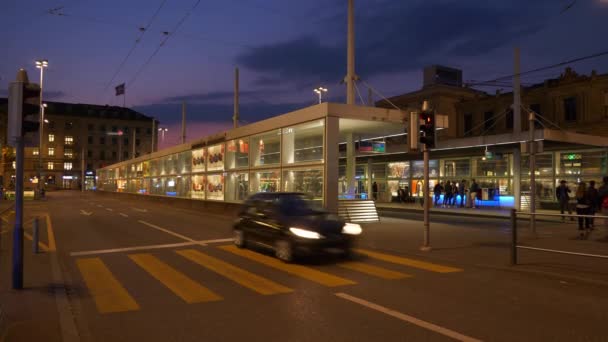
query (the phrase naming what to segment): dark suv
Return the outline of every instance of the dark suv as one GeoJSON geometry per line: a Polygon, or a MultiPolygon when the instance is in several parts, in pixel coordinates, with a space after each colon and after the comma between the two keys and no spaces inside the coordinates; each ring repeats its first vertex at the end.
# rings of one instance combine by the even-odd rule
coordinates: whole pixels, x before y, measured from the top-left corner
{"type": "Polygon", "coordinates": [[[303,193],[259,193],[252,196],[246,201],[237,221],[234,226],[234,244],[242,249],[249,244],[256,244],[274,250],[276,257],[286,262],[291,262],[297,256],[336,250],[340,250],[346,254],[350,253],[350,248],[355,237],[361,234],[361,227],[357,224],[347,223],[337,218],[333,218],[326,212],[317,208],[313,201],[303,193]]]}

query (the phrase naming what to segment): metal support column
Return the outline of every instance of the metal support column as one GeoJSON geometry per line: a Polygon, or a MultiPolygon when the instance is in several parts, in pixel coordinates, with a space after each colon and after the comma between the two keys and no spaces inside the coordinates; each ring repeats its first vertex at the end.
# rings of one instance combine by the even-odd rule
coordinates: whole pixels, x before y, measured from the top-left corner
{"type": "Polygon", "coordinates": [[[424,243],[420,250],[424,251],[431,251],[430,240],[430,215],[429,178],[429,150],[427,146],[423,144],[423,152],[424,174],[423,194],[424,214],[424,243]]]}

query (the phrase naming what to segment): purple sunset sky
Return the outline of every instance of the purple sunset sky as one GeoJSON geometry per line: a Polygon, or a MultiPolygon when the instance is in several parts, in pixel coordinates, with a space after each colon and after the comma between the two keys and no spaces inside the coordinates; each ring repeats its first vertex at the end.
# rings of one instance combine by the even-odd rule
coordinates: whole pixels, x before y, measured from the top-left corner
{"type": "MultiPolygon", "coordinates": [[[[114,97],[114,85],[126,82],[127,106],[157,118],[170,129],[165,146],[177,142],[181,100],[188,102],[189,139],[229,127],[232,113],[233,69],[238,65],[241,76],[241,118],[248,123],[315,103],[313,88],[321,84],[329,88],[330,101],[343,101],[345,88],[340,82],[346,70],[346,0],[305,1],[247,0],[199,1],[195,0],[63,0],[9,0],[2,3],[0,14],[0,33],[3,44],[0,55],[0,82],[7,85],[21,67],[26,68],[32,81],[39,82],[34,60],[45,57],[51,63],[45,74],[45,99],[67,102],[122,105],[122,97],[114,97]],[[111,79],[140,34],[139,28],[147,25],[156,12],[154,19],[115,78],[111,79]],[[170,32],[169,38],[145,67],[141,68],[166,36],[163,32],[170,32]],[[196,7],[175,32],[175,27],[192,7],[196,7]]],[[[425,65],[440,64],[463,69],[465,80],[484,80],[512,73],[512,47],[519,44],[522,51],[522,69],[526,70],[606,50],[605,38],[608,34],[608,0],[485,0],[356,0],[357,74],[385,95],[390,96],[419,89],[421,85],[421,70],[425,65]]],[[[608,73],[608,56],[572,65],[579,73],[588,73],[594,68],[601,73],[608,73]]],[[[558,75],[564,69],[555,69],[524,77],[523,82],[532,83],[558,75]]],[[[0,96],[6,96],[6,86],[0,89],[0,96]]]]}

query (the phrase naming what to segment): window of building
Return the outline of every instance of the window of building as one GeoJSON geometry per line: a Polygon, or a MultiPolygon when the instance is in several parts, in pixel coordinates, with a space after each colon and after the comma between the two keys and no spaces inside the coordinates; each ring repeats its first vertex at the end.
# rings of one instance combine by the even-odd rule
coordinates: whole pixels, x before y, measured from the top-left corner
{"type": "Polygon", "coordinates": [[[267,171],[255,172],[251,173],[250,182],[250,193],[267,192],[276,192],[280,191],[280,172],[277,170],[265,170],[267,171]]]}
{"type": "Polygon", "coordinates": [[[135,158],[139,157],[140,155],[140,153],[138,152],[135,153],[135,158]]]}
{"type": "MultiPolygon", "coordinates": [[[[249,166],[249,138],[242,138],[244,139],[232,140],[227,142],[226,163],[226,168],[228,169],[245,168],[249,166]]],[[[242,178],[244,177],[238,176],[242,178]]],[[[248,177],[247,180],[248,183],[248,177]]]]}
{"type": "Polygon", "coordinates": [[[105,137],[100,137],[99,142],[101,145],[105,145],[105,137]]]}
{"type": "Polygon", "coordinates": [[[105,160],[105,150],[104,152],[103,150],[99,152],[99,159],[101,160],[105,160]]]}
{"type": "Polygon", "coordinates": [[[16,169],[16,161],[13,161],[12,164],[12,168],[15,169],[16,169]]]}
{"type": "Polygon", "coordinates": [[[73,122],[65,122],[65,129],[72,129],[73,127],[73,122]]]}
{"type": "Polygon", "coordinates": [[[118,131],[118,127],[116,126],[112,126],[112,132],[117,132],[118,131]]]}
{"type": "Polygon", "coordinates": [[[514,114],[512,109],[506,113],[505,119],[506,125],[506,129],[513,129],[514,123],[514,114]]]}
{"type": "Polygon", "coordinates": [[[441,170],[441,177],[452,177],[457,178],[453,180],[458,180],[462,178],[466,178],[470,177],[470,161],[467,157],[467,159],[463,159],[443,160],[443,158],[440,162],[441,166],[440,172],[441,170]]]}
{"type": "Polygon", "coordinates": [[[74,143],[74,139],[73,136],[65,136],[64,141],[65,141],[65,145],[72,145],[74,143]]]}
{"type": "Polygon", "coordinates": [[[146,130],[146,134],[149,135],[150,135],[152,131],[151,132],[151,128],[147,128],[146,130]]]}
{"type": "Polygon", "coordinates": [[[314,121],[290,127],[284,128],[282,132],[283,156],[283,164],[291,164],[303,162],[307,162],[322,161],[323,157],[324,120],[316,120],[314,121]]]}
{"type": "Polygon", "coordinates": [[[118,141],[116,137],[112,137],[112,145],[117,145],[117,141],[118,141]]]}
{"type": "Polygon", "coordinates": [[[224,156],[225,152],[223,143],[219,145],[216,145],[208,147],[207,152],[207,171],[215,171],[224,170],[224,156]]]}
{"type": "Polygon", "coordinates": [[[473,121],[473,115],[470,113],[468,113],[464,115],[464,136],[468,136],[472,135],[473,121]]]}
{"type": "Polygon", "coordinates": [[[55,138],[54,134],[48,134],[48,142],[54,142],[55,138]]]}
{"type": "Polygon", "coordinates": [[[94,164],[91,163],[87,163],[87,170],[91,170],[92,169],[92,165],[94,164]]]}
{"type": "Polygon", "coordinates": [[[140,133],[140,129],[141,128],[137,127],[135,129],[136,134],[139,134],[140,133]]]}
{"type": "Polygon", "coordinates": [[[32,154],[35,156],[39,155],[39,150],[38,148],[34,148],[32,151],[32,154]]]}
{"type": "Polygon", "coordinates": [[[280,163],[280,144],[281,130],[274,130],[260,135],[254,136],[251,139],[250,158],[253,166],[275,165],[280,163]]]}
{"type": "Polygon", "coordinates": [[[53,127],[54,129],[55,123],[54,121],[49,121],[47,125],[49,126],[47,127],[52,129],[53,127]]]}
{"type": "Polygon", "coordinates": [[[73,150],[71,149],[66,148],[65,150],[64,148],[64,157],[67,158],[73,158],[73,150]]]}
{"type": "Polygon", "coordinates": [[[99,131],[104,132],[106,131],[106,126],[104,125],[100,125],[99,127],[99,131]]]}
{"type": "Polygon", "coordinates": [[[87,128],[88,126],[88,131],[93,131],[94,129],[94,125],[92,124],[88,124],[87,128]]]}
{"type": "Polygon", "coordinates": [[[530,110],[535,113],[536,113],[535,128],[539,129],[543,127],[541,123],[542,122],[539,116],[542,116],[540,104],[533,104],[531,105],[530,106],[530,110]]]}
{"type": "Polygon", "coordinates": [[[130,127],[126,126],[123,128],[123,133],[127,134],[128,132],[129,134],[129,128],[130,127]]]}
{"type": "Polygon", "coordinates": [[[92,145],[93,143],[93,138],[92,136],[88,136],[87,143],[92,145]]]}
{"type": "Polygon", "coordinates": [[[495,117],[494,119],[494,114],[492,111],[488,111],[484,113],[484,129],[487,130],[491,130],[494,125],[495,117]]]}
{"type": "Polygon", "coordinates": [[[129,142],[129,138],[125,137],[124,139],[123,137],[123,142],[124,146],[128,146],[129,142]]]}
{"type": "Polygon", "coordinates": [[[128,159],[128,151],[124,151],[123,153],[123,157],[124,159],[128,159]]]}
{"type": "Polygon", "coordinates": [[[315,169],[295,170],[283,170],[283,177],[284,191],[307,193],[315,199],[320,200],[323,198],[323,170],[320,168],[313,168],[315,169]]]}
{"type": "Polygon", "coordinates": [[[112,151],[112,159],[115,160],[117,159],[117,153],[116,151],[112,151]]]}
{"type": "Polygon", "coordinates": [[[141,141],[139,140],[141,139],[137,139],[135,140],[136,146],[140,146],[141,141]]]}
{"type": "Polygon", "coordinates": [[[64,170],[72,170],[73,166],[72,162],[65,162],[64,165],[64,170]]]}
{"type": "Polygon", "coordinates": [[[54,163],[52,162],[47,162],[47,169],[49,170],[53,170],[54,168],[54,163]]]}
{"type": "Polygon", "coordinates": [[[49,147],[48,150],[48,156],[53,156],[55,155],[55,151],[53,147],[49,147]]]}
{"type": "Polygon", "coordinates": [[[576,97],[567,97],[569,98],[565,98],[563,102],[564,106],[564,117],[566,121],[576,121],[577,119],[577,104],[576,97]]]}
{"type": "Polygon", "coordinates": [[[90,150],[87,151],[87,156],[88,158],[92,158],[93,156],[93,152],[90,150]]]}

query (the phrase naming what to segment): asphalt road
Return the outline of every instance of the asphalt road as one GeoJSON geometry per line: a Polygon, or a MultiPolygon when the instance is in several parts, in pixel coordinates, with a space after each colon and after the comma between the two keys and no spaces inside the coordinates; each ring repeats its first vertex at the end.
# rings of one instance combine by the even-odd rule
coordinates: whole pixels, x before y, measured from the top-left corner
{"type": "Polygon", "coordinates": [[[417,215],[408,219],[386,218],[379,224],[367,225],[359,245],[359,254],[350,262],[339,257],[308,259],[296,265],[285,265],[261,251],[238,250],[230,244],[232,218],[213,213],[174,208],[167,205],[73,192],[50,193],[42,209],[50,214],[61,265],[70,285],[72,311],[82,340],[89,341],[452,341],[608,341],[605,326],[608,316],[608,287],[584,283],[568,282],[535,274],[511,272],[491,267],[507,260],[508,223],[500,220],[450,218],[437,220],[433,237],[437,249],[427,255],[417,251],[421,223],[417,215]]]}

